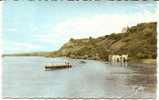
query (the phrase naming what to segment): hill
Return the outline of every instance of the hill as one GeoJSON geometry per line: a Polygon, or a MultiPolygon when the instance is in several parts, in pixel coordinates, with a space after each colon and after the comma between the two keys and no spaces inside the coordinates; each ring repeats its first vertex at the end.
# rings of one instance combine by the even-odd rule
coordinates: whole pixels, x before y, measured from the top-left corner
{"type": "Polygon", "coordinates": [[[64,56],[74,58],[91,59],[108,60],[108,55],[113,54],[127,54],[129,55],[129,59],[135,60],[136,59],[155,59],[157,54],[157,32],[156,27],[157,23],[156,22],[152,22],[150,23],[142,23],[135,25],[137,26],[128,27],[126,31],[121,33],[113,33],[109,35],[102,36],[97,38],[92,38],[92,37],[81,39],[74,39],[72,38],[66,43],[57,51],[52,52],[47,55],[47,56],[51,57],[64,56]]]}

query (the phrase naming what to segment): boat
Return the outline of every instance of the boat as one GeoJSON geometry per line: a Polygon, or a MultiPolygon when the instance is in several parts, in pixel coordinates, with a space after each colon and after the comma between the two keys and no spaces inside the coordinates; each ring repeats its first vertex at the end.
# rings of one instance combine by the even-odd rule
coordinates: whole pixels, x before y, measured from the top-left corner
{"type": "Polygon", "coordinates": [[[82,63],[87,63],[84,61],[79,61],[82,63]]]}
{"type": "Polygon", "coordinates": [[[45,69],[58,69],[67,68],[71,68],[73,66],[69,64],[47,64],[49,65],[45,65],[45,69]]]}

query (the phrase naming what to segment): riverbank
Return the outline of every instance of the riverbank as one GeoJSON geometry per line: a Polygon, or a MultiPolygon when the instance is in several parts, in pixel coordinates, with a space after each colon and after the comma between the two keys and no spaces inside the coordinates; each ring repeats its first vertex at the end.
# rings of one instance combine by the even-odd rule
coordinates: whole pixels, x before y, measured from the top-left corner
{"type": "Polygon", "coordinates": [[[134,60],[130,60],[129,63],[132,64],[137,64],[150,65],[157,65],[157,63],[156,59],[132,59],[134,60]]]}
{"type": "MultiPolygon", "coordinates": [[[[65,57],[73,59],[77,59],[92,60],[96,60],[104,62],[109,62],[107,60],[98,58],[99,57],[95,57],[81,56],[73,56],[69,57],[65,56],[53,56],[39,55],[5,55],[1,57],[5,57],[9,56],[7,57],[14,56],[12,57],[16,56],[14,57],[20,57],[24,56],[27,57],[25,56],[30,57],[34,56],[37,57],[45,57],[50,58],[61,57],[65,57]]],[[[146,65],[144,64],[153,65],[157,65],[157,63],[156,59],[131,59],[127,62],[130,64],[139,64],[139,65],[141,64],[146,65]]]]}
{"type": "Polygon", "coordinates": [[[156,64],[157,63],[156,59],[144,59],[143,58],[142,63],[147,64],[156,64]]]}
{"type": "MultiPolygon", "coordinates": [[[[157,63],[156,59],[130,59],[128,62],[129,64],[134,65],[155,65],[156,67],[157,63]]],[[[104,62],[109,62],[107,60],[98,58],[96,57],[97,58],[83,56],[79,57],[81,56],[75,57],[74,55],[73,57],[69,57],[69,58],[74,59],[79,59],[92,60],[96,60],[104,62]]]]}

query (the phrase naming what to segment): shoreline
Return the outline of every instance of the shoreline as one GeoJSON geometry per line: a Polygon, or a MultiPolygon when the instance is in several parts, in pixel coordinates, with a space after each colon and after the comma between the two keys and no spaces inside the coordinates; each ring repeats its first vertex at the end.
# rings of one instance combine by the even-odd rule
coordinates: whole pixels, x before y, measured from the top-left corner
{"type": "MultiPolygon", "coordinates": [[[[137,60],[132,60],[128,61],[128,64],[133,65],[157,65],[157,63],[156,59],[138,59],[140,60],[135,59],[137,60]]],[[[57,58],[55,57],[46,56],[36,55],[32,55],[34,56],[28,55],[30,56],[26,55],[28,56],[24,55],[8,55],[10,56],[6,55],[8,56],[2,56],[2,58],[7,57],[39,57],[52,58],[57,58]]],[[[101,59],[86,58],[75,57],[71,58],[73,57],[67,57],[68,58],[74,59],[85,60],[93,60],[100,61],[108,63],[110,61],[108,61],[101,59]]],[[[59,57],[65,57],[67,56],[56,56],[59,57]]]]}

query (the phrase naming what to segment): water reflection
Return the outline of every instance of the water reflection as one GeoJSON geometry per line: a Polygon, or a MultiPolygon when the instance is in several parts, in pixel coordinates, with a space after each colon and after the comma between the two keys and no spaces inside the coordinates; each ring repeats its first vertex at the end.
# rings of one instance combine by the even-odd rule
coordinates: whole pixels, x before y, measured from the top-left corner
{"type": "MultiPolygon", "coordinates": [[[[126,68],[131,70],[131,72],[128,71],[124,72],[118,71],[114,72],[113,70],[113,74],[117,74],[120,75],[124,74],[124,76],[126,76],[125,80],[128,87],[129,85],[129,90],[132,90],[131,96],[130,94],[129,97],[136,98],[143,98],[145,94],[150,95],[146,93],[150,92],[153,93],[156,95],[157,82],[156,69],[156,65],[140,64],[129,64],[126,62],[127,63],[122,63],[118,62],[120,63],[109,63],[111,66],[126,67],[126,68]]],[[[125,97],[127,97],[126,95],[125,97]]]]}
{"type": "Polygon", "coordinates": [[[133,76],[138,78],[133,78],[134,80],[129,83],[131,83],[136,82],[134,83],[138,82],[148,84],[152,83],[150,84],[155,84],[157,82],[156,75],[156,65],[138,65],[134,66],[130,65],[132,66],[128,69],[131,69],[133,72],[133,76]],[[137,81],[140,80],[142,81],[137,81]]]}
{"type": "Polygon", "coordinates": [[[143,93],[146,92],[151,92],[149,91],[156,93],[157,84],[155,83],[157,83],[156,70],[156,65],[149,65],[139,64],[141,65],[137,64],[139,65],[131,65],[130,69],[133,71],[133,74],[129,75],[129,78],[127,80],[127,84],[134,87],[132,88],[136,91],[134,92],[137,97],[143,97],[143,93]]]}
{"type": "Polygon", "coordinates": [[[107,63],[113,66],[114,64],[115,66],[118,65],[116,66],[127,67],[128,66],[128,62],[109,62],[107,63]]]}

